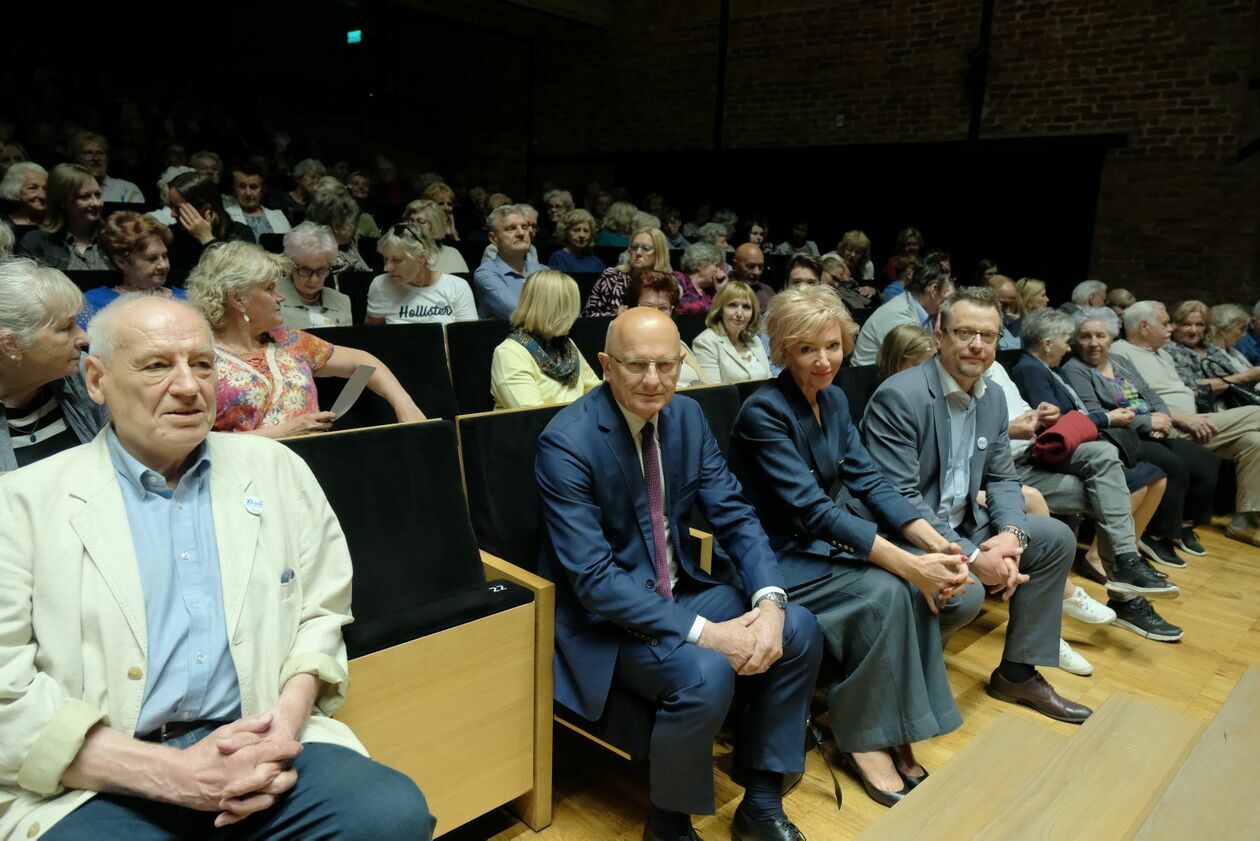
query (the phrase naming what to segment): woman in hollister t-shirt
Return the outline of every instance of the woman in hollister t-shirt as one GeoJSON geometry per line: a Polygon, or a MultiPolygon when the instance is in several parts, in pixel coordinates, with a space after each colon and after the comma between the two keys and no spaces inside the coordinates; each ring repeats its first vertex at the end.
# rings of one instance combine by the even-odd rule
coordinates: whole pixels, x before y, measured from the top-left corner
{"type": "Polygon", "coordinates": [[[445,323],[478,319],[471,289],[466,281],[453,275],[435,272],[430,265],[432,258],[437,252],[437,246],[417,225],[397,224],[378,242],[378,250],[385,259],[386,273],[375,277],[368,292],[366,324],[445,323]]]}

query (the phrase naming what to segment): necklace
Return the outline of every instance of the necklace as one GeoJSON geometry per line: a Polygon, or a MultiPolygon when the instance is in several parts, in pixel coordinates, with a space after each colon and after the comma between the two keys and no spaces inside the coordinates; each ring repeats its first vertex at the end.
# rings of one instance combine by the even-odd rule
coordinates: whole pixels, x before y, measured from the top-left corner
{"type": "Polygon", "coordinates": [[[10,431],[18,435],[27,435],[30,443],[37,443],[37,432],[42,421],[51,411],[44,411],[50,401],[45,396],[46,389],[41,388],[37,395],[36,402],[38,406],[35,419],[32,424],[27,427],[20,426],[9,421],[10,431]]]}

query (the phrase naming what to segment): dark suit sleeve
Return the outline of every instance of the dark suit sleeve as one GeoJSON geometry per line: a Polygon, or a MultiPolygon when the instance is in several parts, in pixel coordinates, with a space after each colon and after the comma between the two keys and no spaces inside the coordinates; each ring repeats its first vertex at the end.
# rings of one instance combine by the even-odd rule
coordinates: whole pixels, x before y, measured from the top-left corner
{"type": "Polygon", "coordinates": [[[965,555],[971,555],[978,547],[961,536],[936,514],[924,499],[919,488],[920,453],[923,448],[936,446],[934,441],[919,441],[919,426],[916,422],[917,413],[931,411],[930,406],[913,406],[911,395],[901,389],[890,388],[886,382],[871,398],[864,413],[863,426],[867,451],[887,479],[917,510],[922,517],[944,538],[961,546],[965,555]]]}
{"type": "MultiPolygon", "coordinates": [[[[765,491],[774,495],[785,510],[796,512],[802,526],[809,536],[834,544],[839,543],[853,547],[855,555],[868,557],[877,533],[875,524],[857,517],[837,505],[819,485],[791,434],[796,421],[789,413],[779,411],[763,402],[749,403],[737,420],[735,434],[765,491]]],[[[841,474],[848,490],[895,529],[920,516],[919,512],[894,489],[874,466],[857,436],[856,430],[846,415],[836,423],[846,441],[841,474]]],[[[840,408],[847,414],[847,405],[840,408]]]]}
{"type": "Polygon", "coordinates": [[[614,558],[611,546],[604,534],[602,508],[596,503],[592,469],[578,445],[562,433],[548,430],[539,439],[535,470],[541,496],[544,521],[557,559],[564,568],[575,595],[584,609],[622,627],[630,628],[659,640],[659,654],[664,657],[684,642],[698,614],[660,597],[614,558]]]}
{"type": "Polygon", "coordinates": [[[715,537],[732,559],[742,578],[746,593],[750,596],[765,587],[786,588],[768,539],[755,512],[744,497],[741,486],[729,468],[721,453],[698,404],[691,403],[684,421],[702,434],[701,470],[696,492],[696,504],[713,528],[715,537]]]}

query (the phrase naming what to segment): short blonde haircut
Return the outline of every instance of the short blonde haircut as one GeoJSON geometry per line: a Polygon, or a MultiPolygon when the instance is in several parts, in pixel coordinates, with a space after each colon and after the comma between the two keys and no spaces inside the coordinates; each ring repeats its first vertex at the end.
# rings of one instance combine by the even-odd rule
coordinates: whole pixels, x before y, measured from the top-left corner
{"type": "Polygon", "coordinates": [[[390,256],[390,252],[396,254],[400,252],[408,258],[424,262],[427,267],[431,268],[436,260],[439,249],[435,241],[422,230],[419,225],[406,223],[407,232],[396,234],[392,226],[377,242],[377,252],[386,257],[390,256]]]}
{"type": "MultiPolygon", "coordinates": [[[[657,227],[636,228],[629,237],[631,246],[635,238],[641,234],[646,234],[651,238],[654,247],[655,261],[652,270],[671,274],[673,270],[669,256],[669,244],[663,232],[657,227]]],[[[630,273],[630,267],[628,262],[629,254],[629,245],[626,252],[627,262],[616,266],[617,272],[630,273]]]]}
{"type": "Polygon", "coordinates": [[[614,202],[609,208],[603,219],[602,228],[626,235],[632,230],[634,217],[638,210],[636,206],[629,202],[614,202]]]}
{"type": "Polygon", "coordinates": [[[1040,293],[1044,293],[1046,289],[1045,283],[1041,280],[1030,278],[1022,278],[1015,283],[1018,295],[1016,308],[1018,317],[1022,319],[1032,311],[1029,307],[1031,300],[1040,293]]]}
{"type": "Polygon", "coordinates": [[[877,353],[875,363],[880,377],[885,378],[900,371],[907,362],[935,354],[936,349],[933,337],[927,330],[916,324],[905,323],[895,326],[885,337],[877,353]]]}
{"type": "MultiPolygon", "coordinates": [[[[840,324],[843,332],[842,348],[846,356],[851,352],[858,330],[858,326],[834,289],[824,284],[797,286],[779,293],[772,299],[767,323],[771,360],[782,366],[786,349],[796,343],[811,339],[832,323],[840,324]]],[[[717,299],[712,306],[717,309],[717,299]]]]}
{"type": "Polygon", "coordinates": [[[225,326],[228,310],[227,299],[233,294],[248,294],[258,285],[279,280],[291,274],[293,264],[286,257],[269,253],[259,245],[240,241],[229,241],[212,247],[206,250],[188,277],[187,288],[188,301],[204,316],[216,333],[225,326]]]}
{"type": "Polygon", "coordinates": [[[1210,320],[1210,309],[1206,303],[1194,299],[1190,299],[1177,304],[1170,312],[1170,319],[1175,326],[1183,323],[1191,314],[1198,313],[1203,317],[1203,327],[1207,327],[1210,320]]]}
{"type": "Polygon", "coordinates": [[[413,222],[419,225],[436,244],[446,237],[448,230],[446,214],[434,199],[416,199],[406,205],[403,215],[403,222],[413,222]]]}
{"type": "Polygon", "coordinates": [[[717,293],[705,318],[706,325],[714,331],[725,334],[722,316],[723,310],[727,304],[735,300],[744,299],[751,303],[752,316],[738,337],[747,345],[759,341],[758,334],[761,318],[760,305],[754,292],[746,283],[730,280],[717,293]]]}
{"type": "Polygon", "coordinates": [[[576,281],[566,273],[545,268],[527,276],[518,304],[510,318],[511,324],[545,340],[568,335],[579,314],[580,302],[579,290],[576,281]]]}
{"type": "Polygon", "coordinates": [[[423,190],[423,199],[437,202],[444,196],[453,202],[455,198],[455,194],[452,188],[444,182],[438,181],[430,184],[423,190]]]}

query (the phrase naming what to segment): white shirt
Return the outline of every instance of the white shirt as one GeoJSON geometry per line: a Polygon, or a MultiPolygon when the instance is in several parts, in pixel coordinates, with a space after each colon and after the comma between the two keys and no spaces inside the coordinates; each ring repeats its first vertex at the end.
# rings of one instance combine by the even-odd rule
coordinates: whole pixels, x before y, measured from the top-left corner
{"type": "MultiPolygon", "coordinates": [[[[676,586],[679,578],[677,561],[674,556],[669,521],[664,479],[664,466],[661,462],[658,470],[664,507],[664,538],[666,546],[666,564],[670,578],[671,592],[676,586]]],[[[638,456],[641,470],[643,469],[642,432],[648,421],[628,411],[622,405],[617,404],[627,423],[638,456]]],[[[685,639],[690,643],[697,643],[707,620],[698,615],[685,639]]],[[[776,593],[786,596],[786,592],[779,587],[763,587],[754,594],[750,602],[753,607],[767,594],[776,593]]],[[[657,444],[658,462],[660,461],[659,413],[650,419],[653,426],[653,436],[657,444]]]]}
{"type": "Polygon", "coordinates": [[[384,318],[386,324],[430,323],[446,324],[451,322],[478,320],[472,291],[468,283],[459,277],[442,273],[434,283],[423,287],[395,283],[386,273],[373,278],[368,292],[367,313],[371,316],[384,318]]]}

